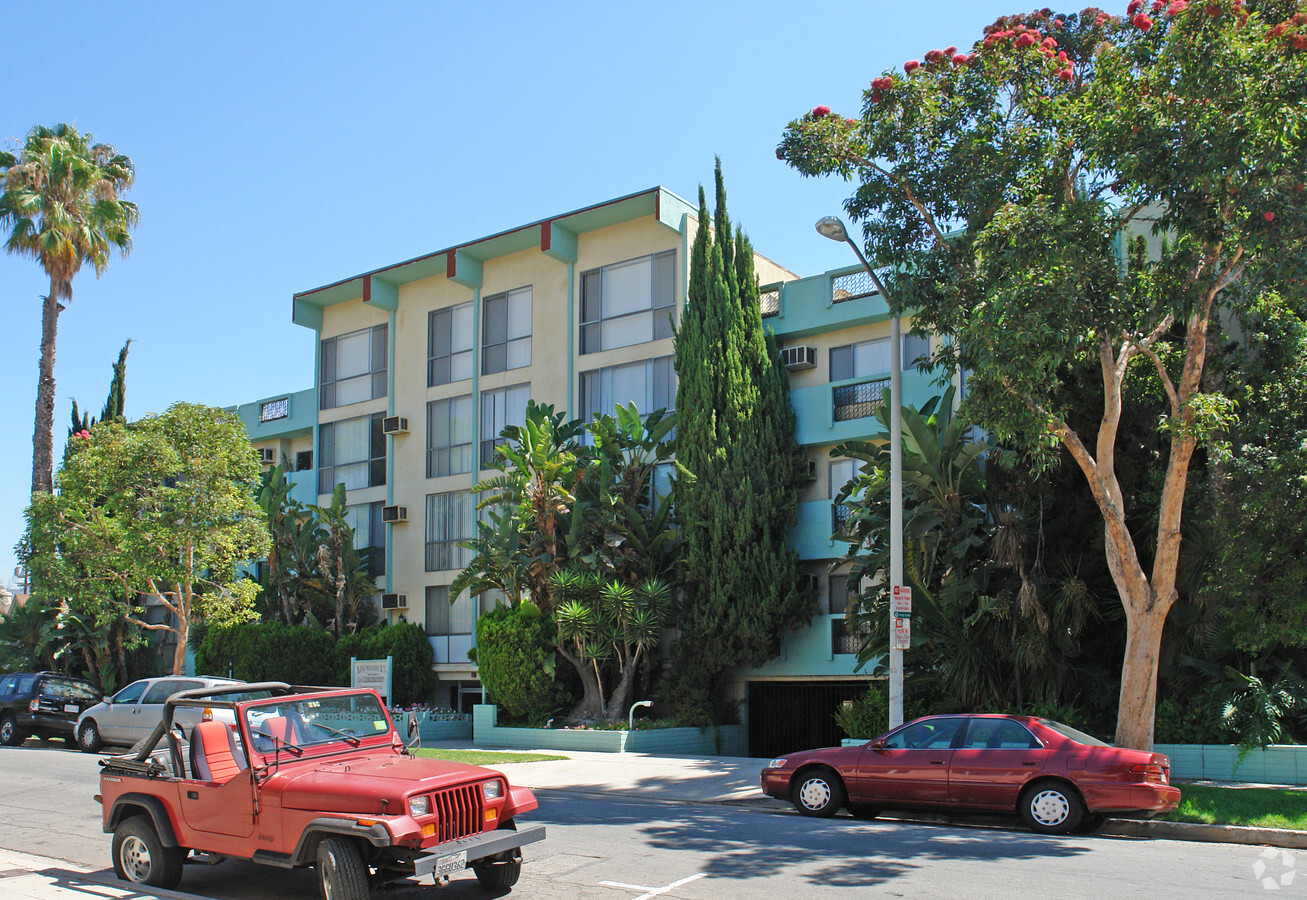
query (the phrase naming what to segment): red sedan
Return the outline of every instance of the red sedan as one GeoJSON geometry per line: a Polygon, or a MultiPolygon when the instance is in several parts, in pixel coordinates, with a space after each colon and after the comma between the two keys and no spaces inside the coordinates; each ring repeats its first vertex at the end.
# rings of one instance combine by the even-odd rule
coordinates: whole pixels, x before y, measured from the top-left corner
{"type": "Polygon", "coordinates": [[[791,801],[804,816],[831,816],[846,806],[855,816],[870,818],[886,808],[948,808],[1019,813],[1033,831],[1052,834],[1095,828],[1109,814],[1151,817],[1169,813],[1180,803],[1180,790],[1170,784],[1169,759],[1163,754],[1113,747],[1061,723],[1042,718],[1000,715],[949,715],[920,718],[863,745],[805,751],[772,760],[761,774],[762,790],[766,795],[791,801]]]}

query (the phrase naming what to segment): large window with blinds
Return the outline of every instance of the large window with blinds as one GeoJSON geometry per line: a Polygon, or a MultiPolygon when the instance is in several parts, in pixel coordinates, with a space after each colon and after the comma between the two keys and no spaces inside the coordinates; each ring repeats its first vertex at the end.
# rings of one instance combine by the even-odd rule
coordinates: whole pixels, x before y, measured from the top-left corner
{"type": "Polygon", "coordinates": [[[331,494],[337,484],[345,484],[346,491],[386,484],[385,436],[382,430],[384,413],[379,412],[375,414],[319,425],[319,463],[318,494],[331,494]]]}
{"type": "Polygon", "coordinates": [[[427,406],[427,440],[426,477],[433,478],[473,472],[477,422],[472,395],[468,394],[429,402],[427,406]]]}
{"type": "Polygon", "coordinates": [[[471,378],[473,374],[473,352],[474,342],[473,319],[473,305],[471,302],[432,311],[429,315],[428,326],[428,386],[432,387],[471,378]]]}
{"type": "Polygon", "coordinates": [[[616,406],[634,403],[643,416],[659,409],[674,410],[676,395],[676,376],[671,355],[580,373],[580,413],[583,421],[589,421],[601,414],[612,415],[616,406]]]}
{"type": "Polygon", "coordinates": [[[374,327],[321,340],[321,367],[320,408],[327,409],[387,396],[387,359],[388,325],[379,325],[374,327]]]}
{"type": "Polygon", "coordinates": [[[676,255],[674,251],[666,251],[583,272],[581,284],[581,353],[586,354],[671,337],[675,310],[676,255]]]}
{"type": "Polygon", "coordinates": [[[483,302],[482,337],[482,374],[491,374],[529,366],[531,362],[532,306],[532,288],[528,286],[485,298],[483,302]]]}
{"type": "Polygon", "coordinates": [[[505,427],[512,425],[521,426],[525,421],[526,406],[531,396],[530,383],[481,392],[480,463],[483,469],[493,460],[496,447],[505,442],[501,434],[505,427]]]}
{"type": "Polygon", "coordinates": [[[475,537],[476,525],[475,498],[469,490],[426,495],[425,553],[425,571],[445,571],[465,568],[474,556],[472,551],[458,545],[475,537]]]}

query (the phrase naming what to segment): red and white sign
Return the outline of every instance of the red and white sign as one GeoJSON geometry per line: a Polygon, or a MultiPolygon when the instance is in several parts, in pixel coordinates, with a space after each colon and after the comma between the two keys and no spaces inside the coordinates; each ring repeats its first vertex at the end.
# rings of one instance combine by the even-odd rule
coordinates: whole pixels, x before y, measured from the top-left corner
{"type": "Polygon", "coordinates": [[[910,586],[900,585],[894,585],[891,589],[891,613],[896,618],[910,618],[912,610],[912,590],[910,586]]]}
{"type": "Polygon", "coordinates": [[[896,650],[907,650],[910,646],[910,627],[911,619],[908,617],[900,617],[896,616],[893,621],[893,625],[891,641],[891,649],[896,650]]]}

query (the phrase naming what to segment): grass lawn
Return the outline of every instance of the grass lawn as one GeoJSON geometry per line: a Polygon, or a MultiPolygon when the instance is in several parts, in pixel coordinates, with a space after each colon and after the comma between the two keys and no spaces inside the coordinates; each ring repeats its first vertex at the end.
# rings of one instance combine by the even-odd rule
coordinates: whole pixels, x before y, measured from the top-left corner
{"type": "Polygon", "coordinates": [[[1177,785],[1182,791],[1181,805],[1167,817],[1167,821],[1238,825],[1301,830],[1307,831],[1307,791],[1272,788],[1216,787],[1217,786],[1182,784],[1177,785]]]}
{"type": "Polygon", "coordinates": [[[409,751],[415,756],[445,760],[472,765],[491,766],[513,763],[564,760],[570,758],[560,755],[479,750],[441,749],[424,749],[420,748],[409,751]]]}

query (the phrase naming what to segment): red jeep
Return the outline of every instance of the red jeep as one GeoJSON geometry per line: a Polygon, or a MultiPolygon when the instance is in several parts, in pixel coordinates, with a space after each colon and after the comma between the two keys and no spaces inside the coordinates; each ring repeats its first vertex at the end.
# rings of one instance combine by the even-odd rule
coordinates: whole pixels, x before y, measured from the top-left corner
{"type": "Polygon", "coordinates": [[[529,789],[510,787],[500,773],[485,768],[410,756],[375,691],[292,687],[280,682],[185,690],[167,699],[162,720],[134,754],[102,760],[100,801],[103,808],[103,831],[113,834],[114,871],[124,880],[165,888],[178,886],[186,859],[213,864],[231,856],[280,867],[316,866],[326,900],[366,900],[372,885],[431,874],[436,882],[471,867],[482,887],[502,891],[517,883],[521,866],[520,846],[545,838],[544,826],[516,827],[517,817],[538,807],[529,789]],[[172,725],[174,709],[185,706],[232,709],[235,725],[213,720],[197,724],[188,744],[172,725]],[[223,695],[267,690],[268,698],[230,702],[223,695]]]}

